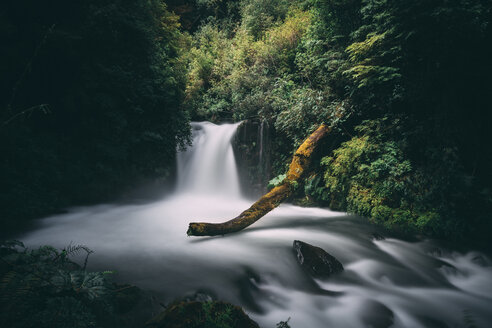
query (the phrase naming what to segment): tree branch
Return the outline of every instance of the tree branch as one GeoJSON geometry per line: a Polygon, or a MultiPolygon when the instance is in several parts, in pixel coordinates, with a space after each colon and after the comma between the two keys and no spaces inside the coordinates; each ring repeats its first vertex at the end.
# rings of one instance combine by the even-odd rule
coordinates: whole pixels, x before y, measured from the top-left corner
{"type": "Polygon", "coordinates": [[[331,128],[323,124],[307,138],[296,151],[293,157],[286,177],[282,183],[263,196],[249,208],[233,219],[223,223],[207,223],[203,222],[197,223],[190,223],[187,233],[190,236],[209,236],[222,235],[242,230],[255,222],[282,203],[286,199],[291,196],[298,182],[303,176],[311,161],[312,155],[320,141],[330,132],[331,128]]]}

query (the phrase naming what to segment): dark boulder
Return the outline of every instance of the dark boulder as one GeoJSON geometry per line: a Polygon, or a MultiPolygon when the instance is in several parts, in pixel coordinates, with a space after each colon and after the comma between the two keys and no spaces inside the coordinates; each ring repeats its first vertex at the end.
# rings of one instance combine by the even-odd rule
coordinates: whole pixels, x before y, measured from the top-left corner
{"type": "Polygon", "coordinates": [[[331,275],[344,271],[343,265],[334,257],[321,248],[311,245],[301,241],[295,240],[293,244],[293,247],[296,252],[298,262],[310,275],[316,278],[327,278],[331,275]]]}

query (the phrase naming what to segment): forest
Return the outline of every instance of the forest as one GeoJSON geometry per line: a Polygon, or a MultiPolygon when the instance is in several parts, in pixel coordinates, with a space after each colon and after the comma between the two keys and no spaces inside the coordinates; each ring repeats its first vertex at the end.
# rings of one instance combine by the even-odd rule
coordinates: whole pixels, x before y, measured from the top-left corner
{"type": "MultiPolygon", "coordinates": [[[[178,183],[176,151],[189,148],[194,135],[189,122],[236,123],[246,121],[263,123],[269,130],[268,171],[253,168],[250,177],[273,189],[284,181],[293,153],[323,123],[331,129],[314,156],[307,176],[297,183],[288,201],[304,207],[323,208],[359,216],[383,233],[404,238],[431,238],[459,248],[467,245],[489,253],[492,228],[492,148],[490,144],[492,79],[492,4],[486,0],[86,0],[3,0],[0,6],[0,32],[2,43],[0,66],[0,237],[3,241],[37,226],[40,218],[66,213],[67,208],[115,203],[142,186],[163,190],[178,183]]],[[[8,309],[0,317],[12,327],[123,327],[121,286],[105,281],[111,273],[85,271],[90,248],[72,245],[60,251],[50,246],[30,251],[21,242],[5,241],[0,246],[0,290],[16,301],[0,298],[0,308],[8,309]],[[77,287],[49,278],[62,270],[65,278],[75,274],[77,287]],[[66,309],[56,326],[48,319],[59,307],[66,309]],[[69,257],[87,253],[83,267],[73,263],[69,257]],[[43,307],[32,320],[19,320],[42,303],[43,307]],[[90,272],[93,283],[93,291],[82,282],[90,272]],[[77,291],[88,287],[83,297],[77,291]],[[22,296],[15,289],[24,286],[22,296]],[[103,301],[94,303],[103,294],[103,301]]],[[[226,308],[226,317],[183,327],[233,327],[228,316],[239,309],[226,308]]],[[[289,320],[278,323],[277,327],[289,327],[289,320]]],[[[205,312],[215,313],[217,305],[211,305],[205,312]]]]}
{"type": "Polygon", "coordinates": [[[486,77],[491,73],[490,55],[491,28],[488,23],[490,8],[483,2],[407,1],[310,1],[292,3],[288,1],[247,1],[236,4],[210,2],[207,6],[216,15],[194,33],[189,58],[188,82],[184,105],[194,118],[212,120],[241,120],[254,117],[267,121],[275,130],[275,175],[283,174],[290,155],[297,145],[322,122],[334,127],[332,139],[302,192],[310,200],[335,209],[357,213],[389,228],[423,233],[453,239],[490,230],[491,150],[486,145],[489,117],[486,96],[492,88],[486,77]],[[231,22],[231,17],[240,17],[240,22],[231,22]]]}

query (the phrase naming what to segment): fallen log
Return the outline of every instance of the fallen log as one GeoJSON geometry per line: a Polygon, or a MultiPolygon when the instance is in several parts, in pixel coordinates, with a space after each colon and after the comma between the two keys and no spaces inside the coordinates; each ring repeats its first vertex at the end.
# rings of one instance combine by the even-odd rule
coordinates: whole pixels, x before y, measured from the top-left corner
{"type": "Polygon", "coordinates": [[[226,222],[220,223],[207,223],[203,222],[195,223],[190,223],[187,232],[188,236],[209,236],[222,235],[239,231],[254,223],[276,207],[287,198],[291,196],[300,178],[302,178],[310,163],[312,155],[320,141],[332,130],[323,123],[304,141],[294,154],[286,177],[282,183],[263,196],[248,209],[235,218],[226,222]]]}

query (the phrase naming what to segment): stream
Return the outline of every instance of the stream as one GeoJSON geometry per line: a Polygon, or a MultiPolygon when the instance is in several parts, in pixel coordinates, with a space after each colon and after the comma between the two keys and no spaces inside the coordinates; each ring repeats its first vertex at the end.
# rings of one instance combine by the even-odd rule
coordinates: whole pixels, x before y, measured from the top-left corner
{"type": "Polygon", "coordinates": [[[62,249],[70,243],[86,245],[95,251],[89,260],[91,270],[116,270],[118,279],[156,293],[164,303],[200,291],[241,306],[262,328],[275,327],[276,323],[290,319],[289,324],[294,328],[341,327],[492,327],[492,263],[488,257],[478,252],[460,252],[442,247],[438,242],[426,239],[410,242],[392,238],[381,239],[372,237],[378,230],[359,217],[319,208],[305,208],[283,204],[250,227],[238,233],[216,237],[190,237],[186,235],[188,223],[194,221],[220,222],[233,218],[251,205],[254,200],[243,198],[231,142],[238,124],[215,125],[207,122],[193,123],[193,146],[178,155],[178,173],[176,191],[162,200],[147,204],[118,205],[112,204],[69,209],[68,213],[42,219],[37,228],[17,237],[30,247],[48,244],[62,249]],[[313,280],[299,266],[291,246],[295,239],[323,248],[343,263],[345,271],[327,280],[313,280]]]}

